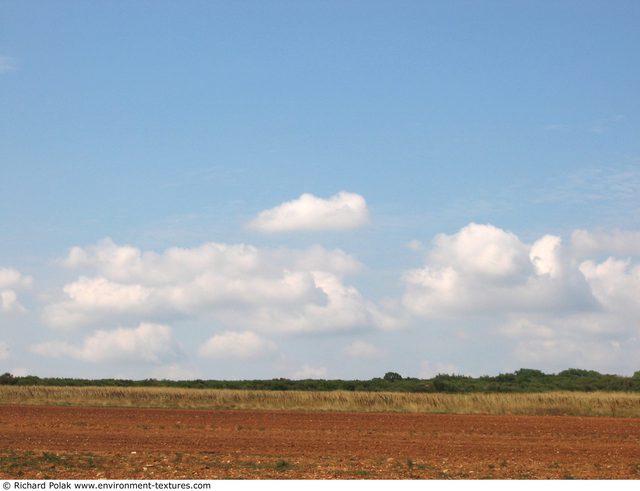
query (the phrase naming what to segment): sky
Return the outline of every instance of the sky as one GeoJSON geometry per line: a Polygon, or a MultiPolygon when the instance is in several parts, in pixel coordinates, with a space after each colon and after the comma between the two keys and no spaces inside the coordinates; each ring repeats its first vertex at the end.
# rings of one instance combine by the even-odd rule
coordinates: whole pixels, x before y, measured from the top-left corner
{"type": "Polygon", "coordinates": [[[555,372],[572,367],[629,375],[640,368],[640,73],[638,62],[640,4],[635,1],[240,1],[40,2],[0,1],[0,371],[18,375],[186,379],[373,378],[392,370],[405,376],[431,377],[438,373],[492,375],[526,367],[555,372]]]}

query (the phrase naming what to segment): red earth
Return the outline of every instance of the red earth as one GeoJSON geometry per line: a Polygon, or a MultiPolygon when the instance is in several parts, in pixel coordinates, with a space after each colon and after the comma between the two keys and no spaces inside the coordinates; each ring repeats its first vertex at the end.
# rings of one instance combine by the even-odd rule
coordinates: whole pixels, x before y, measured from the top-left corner
{"type": "Polygon", "coordinates": [[[441,415],[428,414],[264,411],[224,411],[117,408],[19,406],[0,406],[0,478],[99,478],[202,479],[245,478],[349,479],[390,478],[412,479],[597,478],[636,479],[640,477],[640,419],[594,417],[441,415]]]}

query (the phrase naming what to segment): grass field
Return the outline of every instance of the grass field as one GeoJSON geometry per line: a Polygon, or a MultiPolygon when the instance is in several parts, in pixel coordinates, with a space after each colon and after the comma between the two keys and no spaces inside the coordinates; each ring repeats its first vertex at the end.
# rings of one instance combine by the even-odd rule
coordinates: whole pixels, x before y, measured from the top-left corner
{"type": "Polygon", "coordinates": [[[0,386],[0,405],[21,404],[111,407],[147,407],[166,408],[278,410],[441,413],[450,414],[537,415],[640,417],[640,393],[603,392],[585,393],[581,392],[438,394],[412,393],[364,392],[251,391],[229,390],[150,388],[12,386],[0,386]]]}

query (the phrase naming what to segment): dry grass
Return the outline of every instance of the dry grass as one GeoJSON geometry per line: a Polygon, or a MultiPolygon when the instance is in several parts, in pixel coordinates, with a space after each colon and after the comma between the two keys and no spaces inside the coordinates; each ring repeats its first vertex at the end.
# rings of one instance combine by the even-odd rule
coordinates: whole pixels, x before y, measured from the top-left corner
{"type": "Polygon", "coordinates": [[[224,409],[390,412],[411,412],[465,414],[558,415],[640,417],[640,393],[596,392],[592,393],[562,392],[512,394],[501,393],[479,394],[427,394],[376,392],[353,392],[337,391],[327,392],[223,390],[156,388],[81,387],[0,386],[0,404],[67,405],[124,407],[156,407],[165,408],[224,409]]]}

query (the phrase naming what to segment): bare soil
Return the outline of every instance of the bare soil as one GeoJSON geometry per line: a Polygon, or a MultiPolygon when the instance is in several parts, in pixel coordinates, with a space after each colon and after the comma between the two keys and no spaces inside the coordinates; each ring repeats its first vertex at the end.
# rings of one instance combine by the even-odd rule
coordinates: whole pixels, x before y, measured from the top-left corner
{"type": "Polygon", "coordinates": [[[0,478],[99,478],[204,479],[243,478],[352,479],[383,478],[420,479],[591,478],[640,479],[640,419],[603,417],[436,415],[431,414],[259,411],[226,411],[30,406],[0,406],[0,478]]]}

